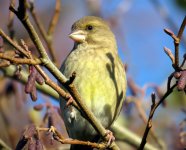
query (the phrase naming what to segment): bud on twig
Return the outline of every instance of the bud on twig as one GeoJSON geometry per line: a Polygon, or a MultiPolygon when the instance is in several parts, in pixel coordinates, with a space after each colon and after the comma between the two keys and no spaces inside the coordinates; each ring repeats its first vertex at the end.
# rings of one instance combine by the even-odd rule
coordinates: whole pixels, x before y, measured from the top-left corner
{"type": "Polygon", "coordinates": [[[174,34],[173,31],[172,31],[169,29],[165,28],[164,31],[166,33],[171,36],[175,35],[174,34]]]}
{"type": "Polygon", "coordinates": [[[35,109],[33,110],[40,111],[43,109],[43,105],[41,104],[37,105],[36,104],[33,108],[35,109]]]}
{"type": "Polygon", "coordinates": [[[175,58],[170,49],[166,47],[164,47],[164,52],[168,55],[172,62],[173,65],[175,62],[175,58]]]}

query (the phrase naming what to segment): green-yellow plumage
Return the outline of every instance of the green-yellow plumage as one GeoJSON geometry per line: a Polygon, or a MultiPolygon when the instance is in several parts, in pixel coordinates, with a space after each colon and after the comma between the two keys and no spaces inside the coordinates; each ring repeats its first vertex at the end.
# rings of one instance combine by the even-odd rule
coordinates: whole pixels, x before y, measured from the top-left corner
{"type": "MultiPolygon", "coordinates": [[[[70,77],[75,70],[77,76],[76,77],[74,83],[80,95],[87,105],[102,124],[105,128],[109,128],[118,115],[121,109],[123,102],[125,98],[126,90],[126,78],[122,63],[117,53],[117,48],[115,38],[113,34],[107,24],[100,18],[91,16],[87,16],[79,20],[73,24],[72,29],[72,33],[70,36],[75,42],[74,46],[71,52],[67,57],[61,67],[61,71],[66,77],[70,77]]],[[[60,104],[62,112],[62,116],[64,120],[66,127],[70,137],[74,139],[84,140],[95,141],[97,134],[93,128],[80,114],[72,105],[68,108],[64,109],[66,102],[61,98],[60,104]]],[[[70,149],[83,149],[83,147],[74,146],[70,149]]]]}

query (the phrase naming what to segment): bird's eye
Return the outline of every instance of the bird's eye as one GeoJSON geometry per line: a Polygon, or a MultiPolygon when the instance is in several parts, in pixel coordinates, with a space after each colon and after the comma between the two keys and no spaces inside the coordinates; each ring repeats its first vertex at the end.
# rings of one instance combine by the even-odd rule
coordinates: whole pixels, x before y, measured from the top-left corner
{"type": "Polygon", "coordinates": [[[92,30],[93,28],[93,26],[92,25],[88,25],[87,28],[87,30],[92,30]]]}

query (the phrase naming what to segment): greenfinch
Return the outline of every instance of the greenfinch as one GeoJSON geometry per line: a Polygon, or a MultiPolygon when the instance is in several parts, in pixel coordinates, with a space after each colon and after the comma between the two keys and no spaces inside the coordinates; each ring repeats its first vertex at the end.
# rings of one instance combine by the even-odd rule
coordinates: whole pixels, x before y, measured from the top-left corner
{"type": "MultiPolygon", "coordinates": [[[[125,98],[126,92],[126,77],[124,68],[122,63],[118,55],[116,40],[114,35],[105,21],[98,17],[90,16],[86,16],[75,22],[72,26],[71,31],[72,31],[69,37],[74,41],[74,45],[72,50],[63,63],[60,69],[60,71],[68,78],[73,74],[71,73],[76,72],[76,77],[74,81],[74,84],[85,103],[88,108],[93,112],[95,116],[107,130],[110,127],[119,114],[121,110],[123,102],[125,98]]],[[[67,102],[61,98],[60,101],[60,105],[62,113],[62,116],[70,138],[75,139],[94,142],[97,142],[99,138],[99,135],[89,122],[83,117],[82,117],[80,112],[76,108],[72,106],[65,108],[67,102]]],[[[77,145],[72,145],[70,150],[86,150],[93,149],[87,146],[77,145]]]]}

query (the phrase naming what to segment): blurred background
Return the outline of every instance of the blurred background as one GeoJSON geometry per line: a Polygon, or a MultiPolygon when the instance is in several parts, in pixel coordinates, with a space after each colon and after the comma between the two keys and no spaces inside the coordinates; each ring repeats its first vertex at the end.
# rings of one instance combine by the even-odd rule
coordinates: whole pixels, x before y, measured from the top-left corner
{"type": "MultiPolygon", "coordinates": [[[[160,95],[166,91],[166,85],[168,76],[174,71],[172,67],[172,62],[164,52],[162,47],[166,46],[174,52],[174,45],[173,40],[162,29],[167,28],[177,34],[180,26],[186,14],[186,0],[143,0],[139,1],[135,0],[61,0],[61,11],[59,21],[54,34],[53,43],[57,59],[60,65],[71,50],[74,42],[67,36],[70,32],[71,26],[75,21],[84,16],[91,15],[99,16],[106,20],[115,34],[118,44],[118,50],[124,64],[127,64],[127,75],[131,84],[136,88],[136,95],[132,93],[134,89],[129,86],[127,93],[128,97],[135,96],[146,116],[150,111],[151,100],[150,96],[153,91],[160,95]]],[[[23,130],[28,124],[33,123],[39,125],[43,122],[42,117],[49,111],[55,114],[47,107],[40,112],[34,110],[33,106],[37,104],[49,103],[58,106],[58,101],[39,93],[37,102],[32,102],[29,97],[23,93],[24,88],[20,83],[7,78],[1,74],[0,96],[0,139],[5,142],[9,146],[14,148],[20,137],[23,130]]],[[[180,130],[184,130],[186,127],[182,127],[183,121],[186,117],[186,97],[184,92],[178,92],[175,90],[168,98],[165,104],[158,109],[153,119],[153,135],[149,136],[150,143],[156,147],[162,144],[164,149],[175,150],[181,150],[186,146],[186,142],[180,141],[180,130]]],[[[119,122],[128,129],[142,138],[145,127],[144,118],[140,116],[140,112],[136,102],[132,101],[125,104],[119,122]]],[[[34,0],[35,10],[40,20],[43,24],[46,29],[54,12],[55,0],[34,0]]],[[[10,1],[4,0],[0,0],[0,27],[8,34],[7,26],[9,15],[9,7],[10,1]]],[[[27,32],[15,16],[14,22],[15,36],[17,40],[23,39],[29,43],[30,41],[27,32]]],[[[185,31],[180,46],[180,62],[182,61],[186,48],[186,36],[185,31]]],[[[124,141],[125,144],[121,143],[121,149],[137,149],[133,146],[124,141]]],[[[60,127],[60,131],[67,136],[65,129],[60,127]]],[[[57,122],[63,124],[59,119],[57,122]]],[[[59,144],[59,148],[64,146],[59,144]]]]}

